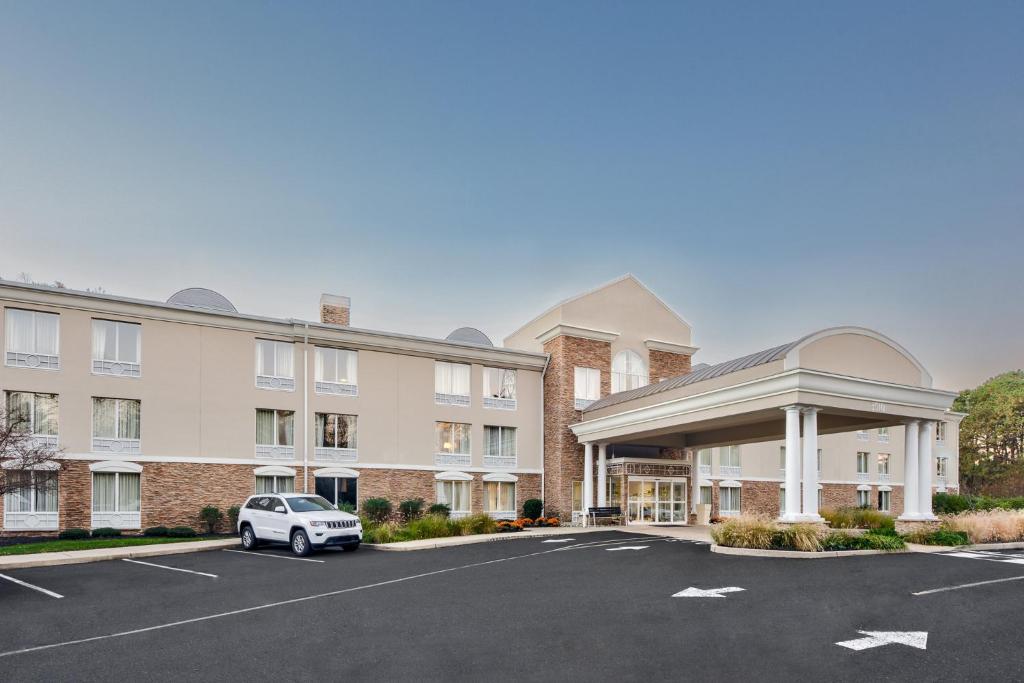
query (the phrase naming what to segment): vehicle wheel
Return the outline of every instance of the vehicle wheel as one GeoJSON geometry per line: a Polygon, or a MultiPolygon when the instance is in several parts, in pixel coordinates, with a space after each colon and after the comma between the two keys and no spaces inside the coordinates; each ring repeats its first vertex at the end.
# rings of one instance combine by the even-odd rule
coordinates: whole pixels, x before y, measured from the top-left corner
{"type": "Polygon", "coordinates": [[[301,557],[309,555],[312,549],[310,542],[306,533],[304,530],[299,529],[294,532],[291,539],[291,547],[294,554],[301,557]]]}
{"type": "Polygon", "coordinates": [[[247,524],[242,528],[240,536],[242,548],[245,550],[253,550],[257,548],[259,544],[259,542],[251,526],[247,524]]]}
{"type": "Polygon", "coordinates": [[[343,551],[350,552],[358,550],[360,546],[360,542],[355,542],[351,543],[342,544],[341,547],[343,551]]]}

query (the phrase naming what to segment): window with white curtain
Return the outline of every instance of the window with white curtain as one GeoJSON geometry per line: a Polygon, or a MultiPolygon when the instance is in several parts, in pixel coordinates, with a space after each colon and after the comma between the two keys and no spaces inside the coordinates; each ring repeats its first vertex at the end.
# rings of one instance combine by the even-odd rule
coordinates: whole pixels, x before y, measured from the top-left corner
{"type": "Polygon", "coordinates": [[[869,472],[869,464],[870,454],[867,452],[857,452],[857,473],[860,475],[867,475],[869,472]]]}
{"type": "Polygon", "coordinates": [[[442,361],[435,361],[435,403],[447,405],[470,406],[471,366],[467,364],[442,361]]]}
{"type": "Polygon", "coordinates": [[[37,437],[43,437],[55,444],[58,433],[58,396],[54,394],[9,391],[6,395],[6,406],[9,420],[15,421],[18,429],[37,437]]]}
{"type": "Polygon", "coordinates": [[[857,503],[858,507],[870,507],[870,490],[857,490],[857,503]]]}
{"type": "Polygon", "coordinates": [[[575,512],[582,512],[582,508],[583,494],[582,490],[583,482],[578,480],[571,482],[571,489],[572,511],[575,512]]]}
{"type": "Polygon", "coordinates": [[[357,449],[357,416],[352,415],[316,413],[316,442],[318,448],[341,449],[357,449]]]}
{"type": "Polygon", "coordinates": [[[344,395],[358,395],[358,352],[350,350],[322,347],[315,347],[315,389],[316,393],[344,395]]]}
{"type": "Polygon", "coordinates": [[[463,516],[469,513],[471,509],[471,482],[459,480],[437,480],[436,485],[436,492],[437,502],[448,506],[451,514],[463,516]]]}
{"type": "Polygon", "coordinates": [[[436,443],[435,448],[435,465],[469,465],[471,460],[471,425],[463,423],[443,422],[437,422],[435,426],[436,443]]]}
{"type": "Polygon", "coordinates": [[[512,369],[485,367],[483,371],[483,406],[489,408],[516,409],[516,371],[512,369]]]}
{"type": "Polygon", "coordinates": [[[94,452],[138,453],[140,449],[141,427],[141,401],[133,399],[118,399],[93,397],[93,436],[92,443],[94,452]]]}
{"type": "Polygon", "coordinates": [[[517,430],[513,427],[491,426],[484,426],[484,466],[515,467],[517,462],[517,430]]]}
{"type": "Polygon", "coordinates": [[[889,430],[887,427],[882,427],[877,430],[877,434],[879,442],[887,443],[890,439],[889,430]]]}
{"type": "Polygon", "coordinates": [[[140,473],[120,472],[93,472],[93,513],[115,513],[140,512],[141,486],[141,477],[140,473]]]}
{"type": "Polygon", "coordinates": [[[295,389],[294,372],[294,343],[260,339],[256,339],[256,386],[264,389],[285,390],[290,391],[295,389]]]}
{"type": "Polygon", "coordinates": [[[879,453],[878,455],[877,466],[878,474],[882,476],[888,476],[890,473],[890,454],[886,453],[879,453]]]}
{"type": "Polygon", "coordinates": [[[740,499],[741,491],[740,487],[720,486],[719,493],[719,514],[722,516],[732,516],[740,514],[740,499]]]}
{"type": "Polygon", "coordinates": [[[515,482],[484,481],[484,511],[493,517],[512,517],[516,516],[515,482]]]}
{"type": "Polygon", "coordinates": [[[942,457],[936,457],[936,476],[941,479],[946,479],[948,471],[948,458],[944,456],[942,457]]]}
{"type": "Polygon", "coordinates": [[[11,308],[7,308],[5,314],[5,365],[16,367],[59,370],[59,314],[11,308]]]}
{"type": "Polygon", "coordinates": [[[700,496],[699,503],[708,505],[712,504],[712,486],[701,486],[699,492],[700,496]]]}
{"type": "Polygon", "coordinates": [[[141,373],[141,324],[96,319],[92,320],[92,373],[129,377],[139,377],[141,373]]]}
{"type": "Polygon", "coordinates": [[[699,473],[706,475],[710,475],[712,471],[712,449],[705,448],[698,450],[697,454],[699,473]]]}
{"type": "Polygon", "coordinates": [[[891,492],[886,490],[879,490],[878,495],[878,510],[885,512],[889,512],[891,508],[891,492]]]}
{"type": "Polygon", "coordinates": [[[638,388],[647,385],[649,381],[647,368],[641,356],[634,351],[628,349],[618,352],[614,357],[612,363],[612,393],[638,388]]]}
{"type": "Polygon", "coordinates": [[[575,408],[580,410],[585,408],[600,397],[600,373],[599,369],[580,367],[574,367],[574,386],[575,408]]]}
{"type": "Polygon", "coordinates": [[[720,447],[719,452],[720,463],[719,468],[719,472],[722,476],[737,477],[741,475],[741,459],[739,446],[732,446],[720,447]]]}
{"type": "MultiPolygon", "coordinates": [[[[8,516],[23,513],[58,513],[58,479],[49,472],[45,473],[25,470],[8,470],[4,473],[9,484],[4,503],[5,512],[8,516]]],[[[18,528],[17,520],[5,518],[5,528],[18,528]]]]}
{"type": "Polygon", "coordinates": [[[946,439],[947,423],[944,421],[940,421],[936,423],[935,434],[936,441],[940,442],[944,442],[946,439]]]}
{"type": "Polygon", "coordinates": [[[282,475],[257,475],[255,492],[256,494],[277,493],[294,493],[294,476],[282,475]]]}
{"type": "Polygon", "coordinates": [[[339,477],[315,476],[315,492],[336,506],[344,503],[356,508],[358,500],[357,492],[358,484],[358,479],[353,477],[339,477]]]}
{"type": "Polygon", "coordinates": [[[294,447],[294,411],[261,409],[256,409],[256,444],[262,446],[281,446],[294,447]]]}

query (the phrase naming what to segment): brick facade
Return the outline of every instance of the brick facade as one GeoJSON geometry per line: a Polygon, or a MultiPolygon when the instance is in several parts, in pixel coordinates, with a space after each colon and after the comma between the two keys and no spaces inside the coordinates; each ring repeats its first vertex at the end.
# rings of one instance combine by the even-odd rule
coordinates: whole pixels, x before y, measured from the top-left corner
{"type": "MultiPolygon", "coordinates": [[[[741,485],[740,504],[741,514],[748,515],[764,514],[774,518],[781,514],[781,488],[779,481],[751,481],[739,480],[741,485]]],[[[820,509],[835,509],[845,507],[856,507],[858,503],[857,492],[858,484],[822,484],[820,509]]],[[[889,515],[898,516],[903,513],[903,485],[892,485],[891,490],[889,515]]],[[[719,486],[717,480],[712,484],[712,517],[718,517],[720,512],[719,501],[719,486]]],[[[871,508],[877,507],[879,487],[873,485],[870,491],[871,508]]]]}
{"type": "MultiPolygon", "coordinates": [[[[199,518],[199,511],[206,505],[218,506],[226,515],[219,531],[228,531],[227,509],[234,505],[240,505],[255,492],[255,465],[143,462],[141,477],[141,528],[156,526],[189,526],[201,531],[206,528],[199,518]]],[[[435,471],[368,468],[360,471],[357,487],[357,499],[359,503],[371,497],[386,497],[397,507],[400,501],[412,498],[422,498],[428,505],[436,502],[435,471]]],[[[91,525],[92,479],[88,461],[69,460],[58,481],[58,503],[61,529],[75,527],[89,529],[91,525]]],[[[516,513],[520,514],[524,500],[541,497],[541,476],[537,474],[518,474],[516,489],[516,513]]],[[[471,513],[483,512],[484,487],[483,475],[476,473],[471,484],[471,513]]],[[[304,482],[302,466],[290,468],[296,471],[295,490],[302,493],[304,482]]],[[[4,536],[48,535],[39,531],[0,532],[4,536]]],[[[309,468],[309,490],[314,491],[313,468],[309,468]]],[[[3,513],[0,507],[0,524],[3,513]]]]}
{"type": "Polygon", "coordinates": [[[691,356],[686,354],[680,354],[651,349],[649,353],[649,377],[652,384],[669,378],[691,373],[691,356]]]}

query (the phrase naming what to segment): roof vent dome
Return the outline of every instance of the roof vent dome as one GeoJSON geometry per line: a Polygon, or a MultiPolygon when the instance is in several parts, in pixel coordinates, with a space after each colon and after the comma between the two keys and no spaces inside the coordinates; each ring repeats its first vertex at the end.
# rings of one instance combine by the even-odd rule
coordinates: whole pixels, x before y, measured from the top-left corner
{"type": "Polygon", "coordinates": [[[167,304],[210,310],[237,313],[237,309],[226,297],[215,291],[204,288],[186,288],[175,293],[167,300],[167,304]]]}
{"type": "Polygon", "coordinates": [[[447,341],[493,347],[492,341],[482,332],[476,328],[468,327],[460,327],[449,334],[446,338],[447,341]]]}

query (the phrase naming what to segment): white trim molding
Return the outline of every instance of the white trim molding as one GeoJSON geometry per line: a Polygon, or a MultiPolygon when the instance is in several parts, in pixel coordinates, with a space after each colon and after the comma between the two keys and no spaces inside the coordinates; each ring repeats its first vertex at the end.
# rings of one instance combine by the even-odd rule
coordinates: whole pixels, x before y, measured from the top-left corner
{"type": "Polygon", "coordinates": [[[254,476],[275,476],[296,477],[296,470],[294,469],[281,466],[263,466],[253,470],[254,476]]]}
{"type": "Polygon", "coordinates": [[[692,356],[699,351],[699,347],[685,345],[653,339],[645,339],[644,344],[648,350],[652,350],[692,356]]]}
{"type": "Polygon", "coordinates": [[[542,344],[559,336],[568,336],[605,342],[609,342],[613,341],[619,337],[621,333],[602,330],[593,329],[569,325],[558,323],[535,338],[542,344]]]}
{"type": "Polygon", "coordinates": [[[719,481],[719,487],[732,488],[742,488],[741,482],[734,480],[719,481]]]}
{"type": "Polygon", "coordinates": [[[475,478],[468,473],[456,471],[443,471],[435,474],[435,480],[444,481],[471,481],[475,478]]]}
{"type": "Polygon", "coordinates": [[[866,484],[862,484],[857,486],[857,491],[870,491],[872,487],[866,484]]]}
{"type": "Polygon", "coordinates": [[[60,468],[60,464],[54,461],[50,460],[42,462],[34,462],[26,464],[22,461],[14,459],[5,460],[0,464],[0,468],[7,470],[18,470],[22,471],[43,470],[55,470],[60,468]]]}
{"type": "Polygon", "coordinates": [[[483,475],[482,480],[486,482],[505,482],[514,483],[518,481],[518,477],[515,476],[506,472],[493,472],[483,475]]]}
{"type": "Polygon", "coordinates": [[[800,351],[806,346],[824,338],[844,334],[855,334],[871,338],[884,344],[897,351],[915,366],[921,375],[921,388],[932,388],[932,377],[922,364],[904,347],[890,338],[876,331],[856,326],[841,326],[822,330],[804,337],[786,355],[784,364],[785,370],[800,368],[800,351]]]}
{"type": "Polygon", "coordinates": [[[92,463],[88,466],[91,472],[112,472],[141,473],[144,467],[134,462],[106,460],[92,463]]]}
{"type": "Polygon", "coordinates": [[[313,471],[314,477],[347,478],[359,478],[359,472],[352,469],[340,467],[332,467],[330,468],[321,468],[313,471]]]}

